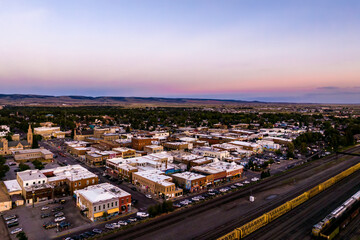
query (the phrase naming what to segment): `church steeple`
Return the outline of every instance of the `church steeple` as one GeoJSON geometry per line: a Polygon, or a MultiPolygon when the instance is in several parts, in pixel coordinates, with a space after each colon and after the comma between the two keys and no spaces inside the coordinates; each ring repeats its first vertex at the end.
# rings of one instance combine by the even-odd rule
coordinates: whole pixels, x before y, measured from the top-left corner
{"type": "Polygon", "coordinates": [[[32,146],[33,142],[33,134],[32,129],[30,124],[29,123],[29,127],[27,135],[27,140],[28,144],[32,146]]]}

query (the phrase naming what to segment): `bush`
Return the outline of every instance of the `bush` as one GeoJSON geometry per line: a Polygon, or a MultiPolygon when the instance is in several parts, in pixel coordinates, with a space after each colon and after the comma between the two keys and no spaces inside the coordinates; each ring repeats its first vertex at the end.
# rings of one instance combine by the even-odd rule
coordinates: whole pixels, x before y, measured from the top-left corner
{"type": "Polygon", "coordinates": [[[44,168],[44,166],[42,162],[38,160],[36,160],[32,162],[35,168],[40,170],[44,168]]]}
{"type": "Polygon", "coordinates": [[[30,169],[30,168],[27,164],[21,163],[20,162],[19,167],[20,171],[24,171],[30,169]]]}
{"type": "Polygon", "coordinates": [[[148,208],[148,212],[151,217],[154,217],[163,213],[173,212],[172,211],[174,210],[173,206],[173,202],[169,200],[170,201],[162,201],[164,202],[153,206],[151,206],[148,208]]]}

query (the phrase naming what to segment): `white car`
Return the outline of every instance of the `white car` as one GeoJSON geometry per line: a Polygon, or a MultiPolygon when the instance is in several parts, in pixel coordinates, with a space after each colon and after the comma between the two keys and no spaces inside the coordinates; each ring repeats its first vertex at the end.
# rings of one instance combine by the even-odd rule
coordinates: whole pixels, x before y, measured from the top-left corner
{"type": "Polygon", "coordinates": [[[219,191],[223,193],[227,192],[229,190],[226,188],[221,188],[219,191]]]}
{"type": "Polygon", "coordinates": [[[23,231],[23,229],[21,228],[17,228],[13,230],[12,229],[11,234],[15,234],[23,231]]]}
{"type": "Polygon", "coordinates": [[[145,218],[149,217],[149,214],[145,212],[137,212],[137,216],[142,217],[140,218],[145,218]]]}
{"type": "Polygon", "coordinates": [[[118,224],[122,226],[126,226],[128,223],[125,221],[119,221],[118,224]]]}
{"type": "Polygon", "coordinates": [[[245,185],[241,183],[240,183],[235,183],[234,185],[238,187],[241,187],[245,185]]]}
{"type": "Polygon", "coordinates": [[[246,180],[245,182],[244,180],[244,184],[249,184],[250,182],[246,180]]]}
{"type": "Polygon", "coordinates": [[[255,177],[250,180],[255,182],[259,180],[259,178],[255,177]]]}
{"type": "Polygon", "coordinates": [[[199,201],[201,200],[197,197],[193,197],[192,200],[193,201],[199,201]]]}
{"type": "Polygon", "coordinates": [[[144,195],[146,196],[146,198],[152,199],[152,196],[149,194],[144,195]]]}
{"type": "Polygon", "coordinates": [[[108,229],[113,229],[116,227],[112,224],[105,224],[105,228],[108,229]]]}
{"type": "Polygon", "coordinates": [[[45,206],[41,208],[41,211],[48,210],[50,208],[47,206],[45,206]]]}
{"type": "Polygon", "coordinates": [[[66,219],[66,217],[58,217],[53,220],[56,222],[60,222],[66,219]]]}

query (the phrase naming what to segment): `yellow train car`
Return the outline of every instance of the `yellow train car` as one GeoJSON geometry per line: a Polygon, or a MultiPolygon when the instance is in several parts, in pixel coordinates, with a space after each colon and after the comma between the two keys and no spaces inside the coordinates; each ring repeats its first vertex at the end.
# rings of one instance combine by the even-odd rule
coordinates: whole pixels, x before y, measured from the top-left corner
{"type": "Polygon", "coordinates": [[[321,185],[320,184],[316,186],[308,191],[307,191],[309,199],[310,198],[312,198],[313,197],[322,191],[321,189],[321,185]]]}
{"type": "Polygon", "coordinates": [[[218,240],[236,240],[240,239],[240,232],[236,229],[231,232],[217,239],[218,240]]]}
{"type": "Polygon", "coordinates": [[[306,191],[305,193],[304,193],[293,199],[289,201],[291,205],[291,207],[292,209],[303,203],[309,199],[308,194],[306,191]]]}
{"type": "Polygon", "coordinates": [[[237,229],[240,233],[240,238],[243,238],[248,235],[255,231],[264,226],[268,223],[268,216],[269,215],[265,214],[261,216],[248,223],[237,229]]]}
{"type": "Polygon", "coordinates": [[[268,216],[268,222],[270,222],[274,220],[287,212],[291,210],[291,204],[288,202],[286,202],[286,203],[272,210],[265,214],[269,215],[268,216]]]}

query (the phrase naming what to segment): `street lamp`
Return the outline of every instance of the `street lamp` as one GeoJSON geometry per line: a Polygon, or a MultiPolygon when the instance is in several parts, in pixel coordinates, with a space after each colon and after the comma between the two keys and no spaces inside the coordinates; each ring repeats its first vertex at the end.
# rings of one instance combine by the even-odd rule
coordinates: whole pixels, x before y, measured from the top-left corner
{"type": "Polygon", "coordinates": [[[35,196],[35,192],[36,191],[32,190],[32,197],[33,197],[32,201],[33,205],[32,203],[34,209],[34,202],[35,196]]]}

